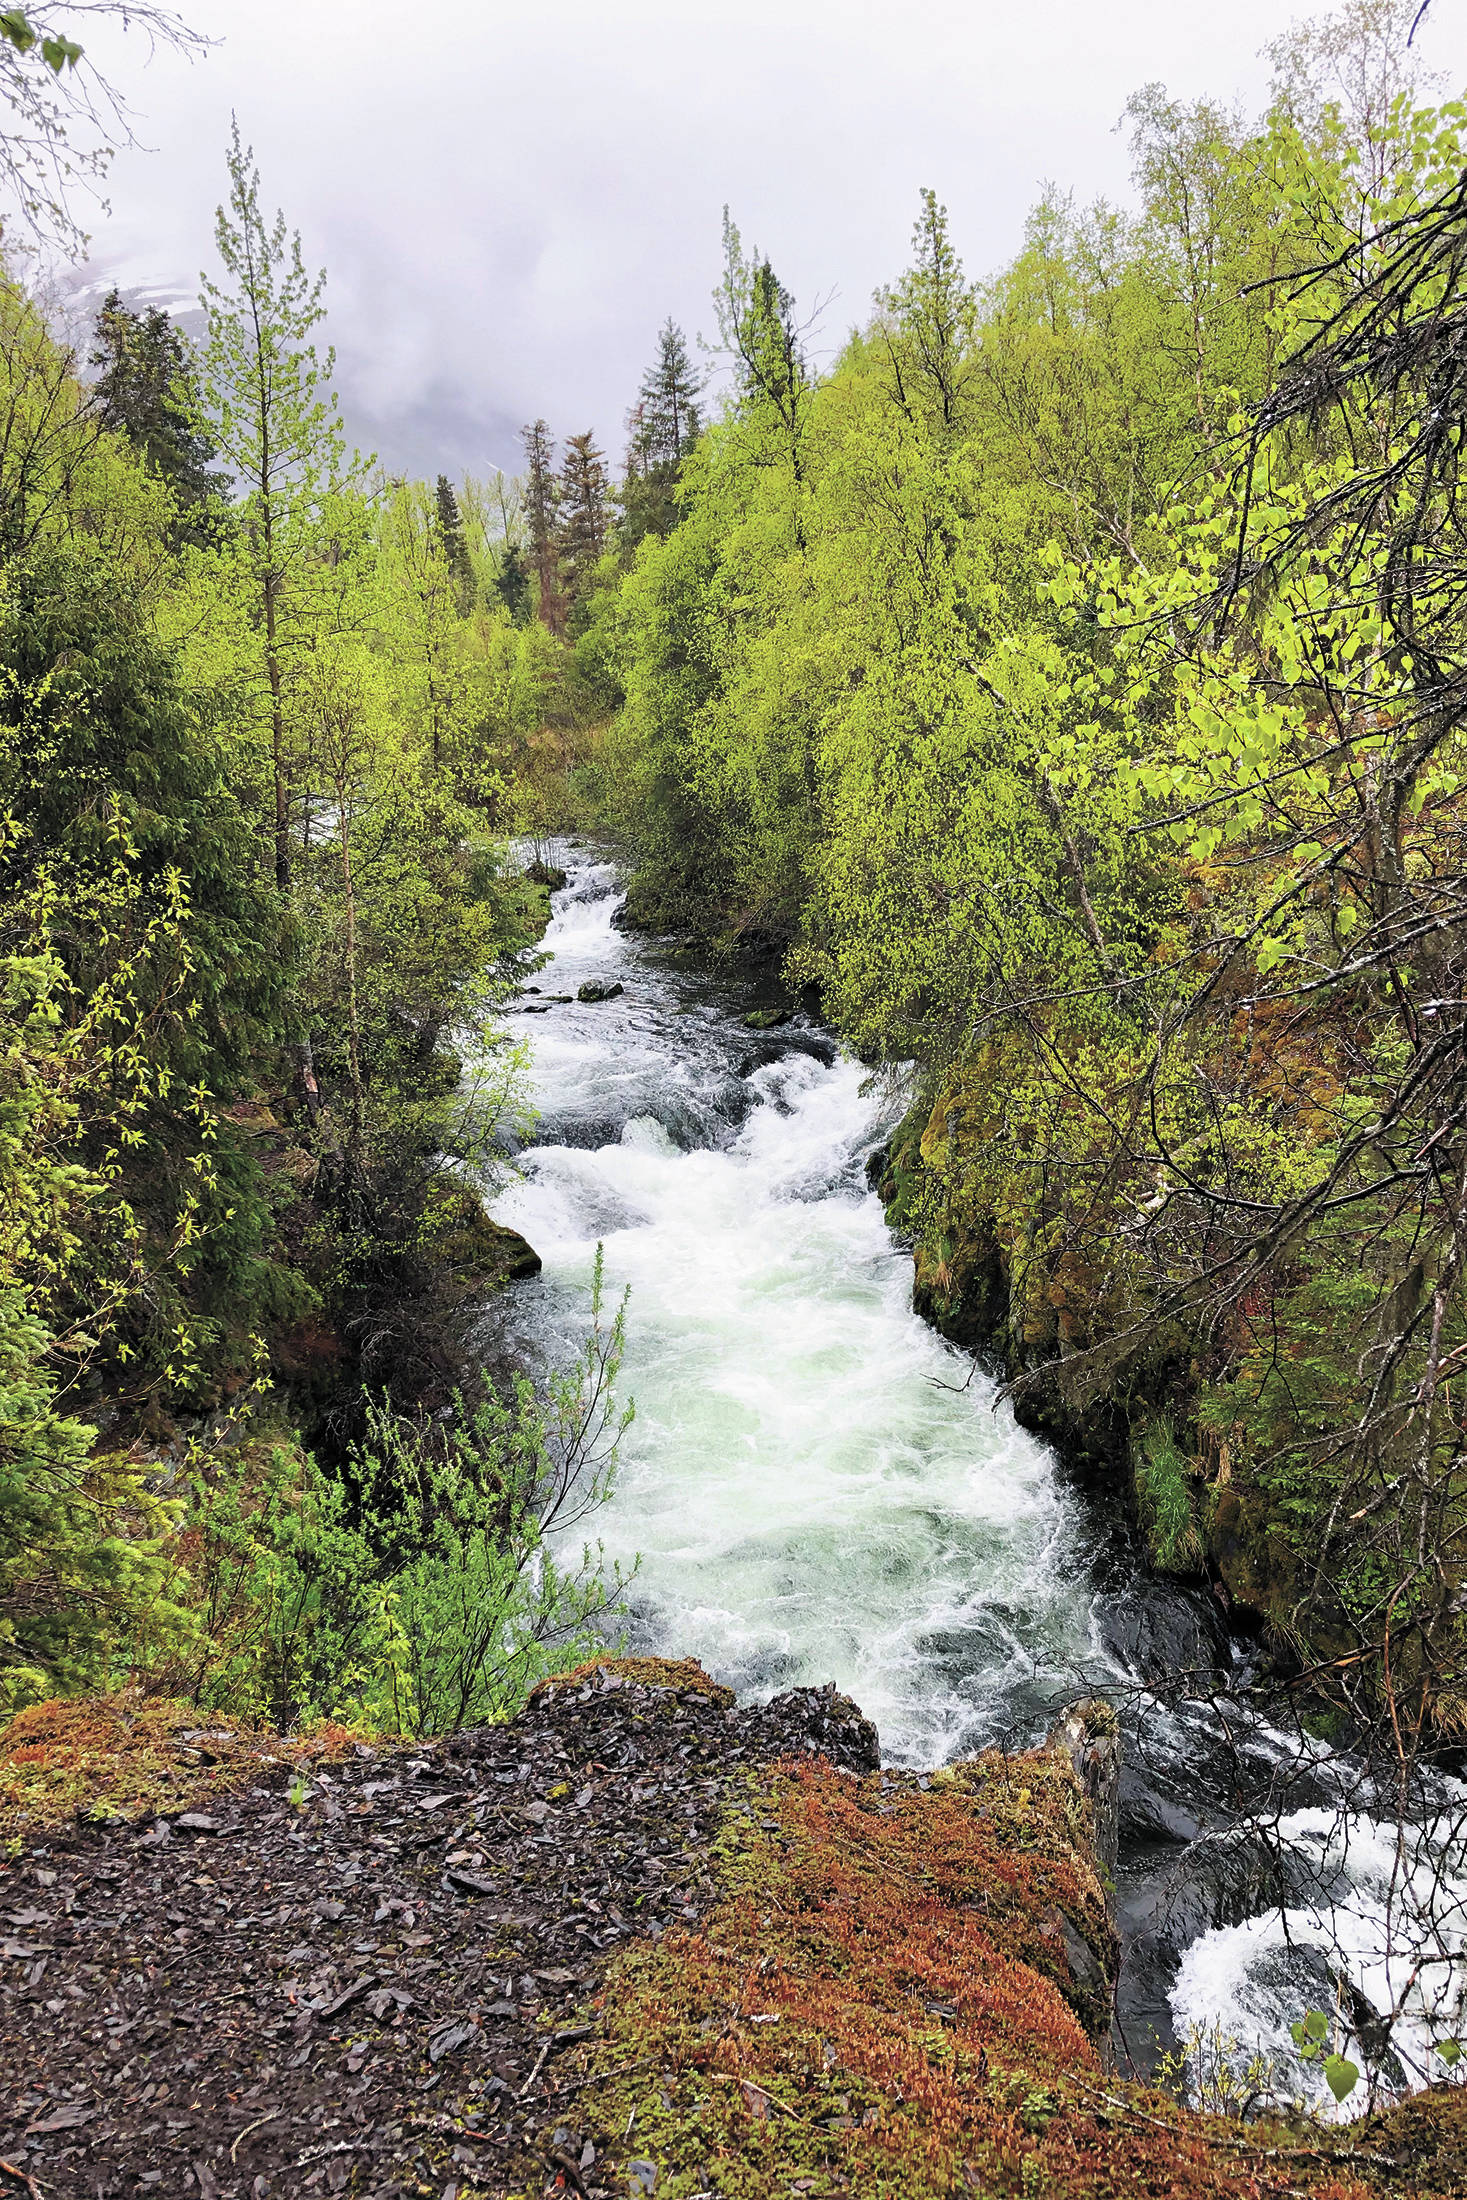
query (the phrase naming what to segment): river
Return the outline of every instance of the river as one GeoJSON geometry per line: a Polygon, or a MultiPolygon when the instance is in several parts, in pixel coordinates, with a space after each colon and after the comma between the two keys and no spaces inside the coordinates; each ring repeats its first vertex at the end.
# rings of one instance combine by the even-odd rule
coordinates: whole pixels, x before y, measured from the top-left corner
{"type": "Polygon", "coordinates": [[[993,1744],[1031,1744],[1063,1698],[1095,1685],[1123,1700],[1127,1742],[1117,1912],[1126,1952],[1120,1998],[1122,2046],[1142,2069],[1197,2024],[1274,2055],[1286,2082],[1317,2090],[1293,2064],[1287,2025],[1308,2007],[1388,2008],[1429,1935],[1443,1956],[1395,2039],[1413,2079],[1450,2020],[1467,1934],[1460,1882],[1439,1868],[1449,1840],[1403,1852],[1360,1769],[1306,1737],[1274,1728],[1243,1694],[1256,1654],[1229,1634],[1210,1595],[1148,1578],[1114,1503],[1080,1487],[996,1397],[994,1383],[911,1313],[911,1260],[889,1231],[863,1168],[900,1111],[810,1018],[755,1033],[741,1019],[769,998],[753,984],[617,930],[620,880],[596,852],[568,847],[556,858],[571,870],[544,943],[554,958],[518,1003],[513,1027],[532,1045],[536,1134],[494,1210],[535,1245],[545,1269],[496,1307],[495,1350],[564,1365],[584,1333],[595,1248],[603,1244],[608,1287],[631,1289],[623,1388],[637,1406],[613,1494],[593,1525],[611,1557],[639,1565],[630,1602],[635,1647],[700,1659],[741,1694],[833,1679],[877,1723],[887,1761],[927,1768],[993,1744]],[[597,1005],[559,1000],[590,979],[625,989],[597,1005]],[[1159,1683],[1183,1667],[1195,1676],[1188,1698],[1164,1703],[1159,1683]]]}

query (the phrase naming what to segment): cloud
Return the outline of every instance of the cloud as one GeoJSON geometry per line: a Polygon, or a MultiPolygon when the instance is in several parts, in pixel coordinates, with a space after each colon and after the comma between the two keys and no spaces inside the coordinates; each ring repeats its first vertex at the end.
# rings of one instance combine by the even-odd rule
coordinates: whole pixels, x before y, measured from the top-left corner
{"type": "MultiPolygon", "coordinates": [[[[362,0],[180,0],[191,22],[222,42],[192,68],[115,34],[94,43],[130,95],[148,148],[120,155],[85,279],[190,297],[208,260],[231,109],[258,152],[266,201],[302,230],[308,263],[329,267],[330,326],[351,433],[395,468],[456,474],[518,464],[518,424],[542,413],[560,435],[590,427],[619,456],[623,419],[665,316],[708,332],[723,203],[803,303],[834,292],[825,327],[832,342],[864,314],[873,288],[902,269],[920,186],[938,189],[971,272],[993,270],[1017,248],[1026,211],[1048,178],[1084,197],[1126,191],[1126,150],[1113,125],[1130,90],[1160,77],[1177,96],[1261,99],[1267,74],[1257,49],[1282,26],[1277,0],[1231,0],[1227,9],[1180,9],[1167,0],[841,0],[535,0],[439,0],[430,14],[362,0]]],[[[1467,76],[1467,31],[1439,10],[1428,58],[1467,76]]]]}

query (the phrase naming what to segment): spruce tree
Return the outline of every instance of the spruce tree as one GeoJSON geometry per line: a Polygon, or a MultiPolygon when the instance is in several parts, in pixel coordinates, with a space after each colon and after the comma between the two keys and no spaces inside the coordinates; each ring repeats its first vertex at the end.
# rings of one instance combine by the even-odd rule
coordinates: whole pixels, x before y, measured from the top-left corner
{"type": "Polygon", "coordinates": [[[515,625],[522,626],[528,622],[532,611],[531,576],[520,545],[513,541],[508,541],[498,561],[493,589],[515,625]]]}
{"type": "Polygon", "coordinates": [[[897,401],[908,417],[930,419],[949,437],[963,424],[976,372],[975,297],[951,240],[947,211],[930,188],[921,190],[921,211],[913,233],[914,263],[898,284],[877,294],[888,318],[885,337],[897,401]]]}
{"type": "Polygon", "coordinates": [[[436,481],[436,521],[439,543],[451,577],[455,600],[461,615],[466,616],[473,606],[476,590],[463,523],[453,485],[441,472],[436,481]]]}
{"type": "Polygon", "coordinates": [[[628,417],[629,438],[623,496],[623,537],[632,548],[647,534],[668,535],[678,519],[675,491],[683,463],[696,440],[702,424],[699,400],[702,385],[693,369],[683,331],[669,318],[660,333],[658,356],[640,385],[638,402],[628,417]]]}
{"type": "Polygon", "coordinates": [[[554,636],[564,632],[564,606],[561,593],[557,530],[560,484],[555,471],[555,445],[544,419],[538,419],[521,430],[527,463],[523,509],[529,533],[532,567],[537,585],[539,617],[554,636]]]}
{"type": "Polygon", "coordinates": [[[210,540],[227,485],[227,476],[211,470],[217,451],[200,424],[196,365],[190,344],[166,312],[154,306],[142,315],[127,307],[116,288],[109,292],[95,320],[89,364],[98,371],[93,387],[96,410],[105,428],[126,437],[149,468],[164,479],[179,511],[172,533],[175,542],[210,540]]]}
{"type": "Polygon", "coordinates": [[[291,778],[286,735],[285,665],[292,588],[319,548],[314,535],[324,495],[344,476],[344,437],[331,384],[335,351],[319,354],[311,334],[323,317],[324,271],[312,279],[304,268],[299,232],[289,236],[282,213],[269,226],[261,210],[259,178],[252,150],[242,144],[236,121],[227,158],[231,186],[229,208],[216,212],[216,244],[229,287],[202,277],[208,332],[204,363],[204,398],[218,447],[245,492],[244,517],[270,703],[276,882],[284,892],[291,878],[291,778]]]}
{"type": "Polygon", "coordinates": [[[610,484],[603,455],[595,445],[593,433],[589,431],[568,439],[560,481],[558,545],[562,588],[570,611],[573,615],[589,598],[597,567],[606,550],[610,525],[610,484]]]}

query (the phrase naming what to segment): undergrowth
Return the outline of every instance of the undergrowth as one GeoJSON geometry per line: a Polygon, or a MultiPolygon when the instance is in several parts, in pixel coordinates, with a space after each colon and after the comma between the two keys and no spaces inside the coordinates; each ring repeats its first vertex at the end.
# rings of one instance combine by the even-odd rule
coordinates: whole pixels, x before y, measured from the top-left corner
{"type": "Polygon", "coordinates": [[[1178,1446],[1171,1424],[1163,1419],[1152,1423],[1138,1441],[1135,1485],[1142,1524],[1153,1565],[1161,1572],[1188,1575],[1202,1571],[1206,1553],[1197,1521],[1188,1463],[1178,1446]]]}

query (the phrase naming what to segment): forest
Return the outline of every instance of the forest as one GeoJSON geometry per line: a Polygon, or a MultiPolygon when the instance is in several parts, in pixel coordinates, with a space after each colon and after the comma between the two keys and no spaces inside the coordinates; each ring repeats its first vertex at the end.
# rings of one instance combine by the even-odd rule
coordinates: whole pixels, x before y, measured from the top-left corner
{"type": "MultiPolygon", "coordinates": [[[[1258,111],[1143,83],[1123,114],[1132,188],[1115,204],[1047,186],[1008,265],[965,268],[942,195],[914,190],[909,260],[839,329],[724,208],[707,337],[665,319],[616,434],[533,418],[508,469],[411,479],[355,447],[328,334],[329,286],[235,121],[197,313],[48,283],[38,238],[79,253],[65,105],[91,15],[57,4],[0,19],[0,935],[0,1861],[25,1893],[0,1990],[25,2124],[0,2125],[0,2183],[93,2153],[93,2192],[414,2191],[568,2191],[868,2193],[1454,2194],[1467,2170],[1463,1855],[1467,1656],[1467,108],[1421,67],[1418,0],[1355,0],[1275,38],[1258,111]],[[534,1171],[536,1039],[636,987],[542,992],[573,859],[608,872],[603,935],[757,1007],[723,1016],[737,1102],[696,1153],[708,1184],[756,1111],[783,1120],[825,1071],[880,1124],[819,1180],[839,1265],[901,1260],[882,1360],[844,1273],[787,1359],[736,1368],[690,1352],[661,1396],[686,1476],[669,1542],[689,1618],[723,1594],[696,1566],[745,1540],[785,1641],[741,1708],[708,1646],[658,1636],[644,1541],[600,1544],[629,1453],[638,1319],[614,1246],[636,1205],[609,1166],[573,1293],[504,1215],[534,1171]],[[965,1747],[921,1758],[800,1662],[801,1554],[871,1533],[872,1571],[970,1569],[921,1642],[844,1612],[937,1697],[964,1627],[965,1747]],[[845,1515],[704,1522],[755,1510],[738,1449],[871,1406],[839,1354],[864,1350],[918,1429],[836,1460],[845,1515]],[[1166,2011],[1192,1953],[1254,1929],[1284,2067],[1166,2011]],[[1099,1644],[1102,1568],[1121,1549],[1166,1658],[1080,1669],[1043,1632],[1064,1591],[1099,1644]],[[504,1311],[519,1287],[580,1328],[538,1360],[504,1311]],[[695,1482],[701,1388],[729,1400],[717,1477],[695,1482]],[[153,2114],[174,2086],[201,2117],[196,2164],[153,2114]],[[112,2058],[117,2093],[94,2131],[76,2072],[112,2058]],[[86,1956],[114,1884],[124,1890],[113,1974],[86,1956]],[[1113,2032],[1123,1952],[1152,2040],[1113,2032]],[[32,2004],[50,1992],[49,2076],[31,2099],[32,2004]],[[805,1422],[768,1402],[788,1368],[812,1370],[805,1422]],[[951,1484],[900,1484],[965,1441],[951,1484]],[[999,1494],[957,1520],[958,1474],[999,1494]],[[1176,1775],[1141,1792],[1146,1736],[1176,1775]]],[[[689,1151],[633,1097],[595,1137],[662,1200],[689,1151]]],[[[756,1280],[731,1224],[700,1304],[814,1270],[771,1224],[756,1280]]],[[[691,992],[666,1017],[668,1053],[716,1019],[691,992]]],[[[796,1322],[773,1292],[739,1348],[796,1322]]],[[[752,1147],[727,1209],[762,1196],[752,1147]]]]}
{"type": "Polygon", "coordinates": [[[918,1308],[998,1371],[1022,1418],[1112,1481],[1160,1572],[1212,1584],[1322,1728],[1376,1733],[1399,1765],[1467,1733],[1462,805],[1467,778],[1461,485],[1467,110],[1417,82],[1409,5],[1363,0],[1272,48],[1273,95],[1259,116],[1143,86],[1127,107],[1135,192],[1124,208],[1048,192],[1010,266],[970,277],[933,190],[918,199],[910,261],[833,350],[726,213],[711,346],[666,323],[626,421],[625,459],[533,421],[515,478],[403,480],[350,447],[323,332],[327,295],[235,127],[200,340],[113,292],[81,339],[65,333],[16,261],[0,290],[0,959],[0,1701],[129,1686],[291,1723],[333,1715],[424,1733],[502,1713],[617,1627],[625,1580],[563,1542],[615,1473],[625,1309],[597,1297],[581,1360],[547,1389],[471,1364],[467,1314],[535,1255],[485,1211],[527,1127],[524,1059],[502,1011],[537,965],[555,832],[600,834],[631,864],[630,922],[778,972],[907,1110],[871,1174],[916,1255],[918,1308]]]}
{"type": "Polygon", "coordinates": [[[1262,1626],[1296,1697],[1405,1760],[1467,1732],[1463,1082],[1461,344],[1464,109],[1414,85],[1410,8],[1362,6],[1278,40],[1270,105],[1258,118],[1146,86],[1128,104],[1135,206],[1080,205],[1056,190],[1034,209],[1020,256],[987,281],[966,275],[937,196],[922,193],[910,261],[824,370],[777,271],[726,220],[717,323],[732,392],[680,465],[674,525],[630,551],[589,604],[575,657],[612,715],[584,779],[638,857],[630,905],[645,925],[780,955],[792,997],[806,987],[876,1077],[916,1078],[908,1115],[875,1169],[891,1218],[915,1244],[918,1305],[1001,1372],[1020,1414],[1127,1494],[1159,1570],[1211,1582],[1238,1619],[1262,1626]]]}

